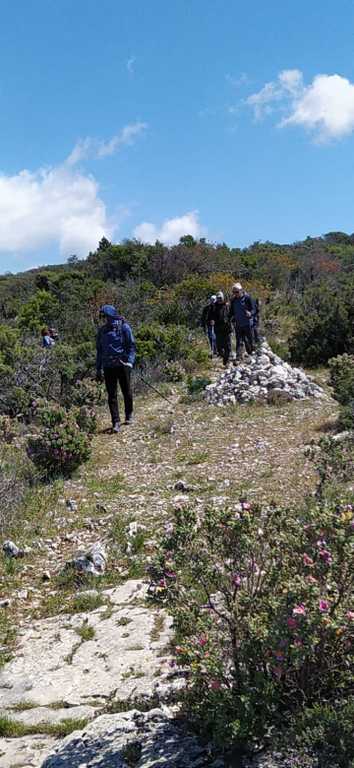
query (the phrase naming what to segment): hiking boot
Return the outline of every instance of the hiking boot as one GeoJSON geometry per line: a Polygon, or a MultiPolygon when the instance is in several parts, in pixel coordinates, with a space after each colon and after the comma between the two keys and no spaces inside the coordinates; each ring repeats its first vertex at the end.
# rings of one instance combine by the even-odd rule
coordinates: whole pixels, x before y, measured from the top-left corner
{"type": "Polygon", "coordinates": [[[125,425],[129,425],[133,424],[134,418],[133,419],[133,414],[128,415],[130,416],[126,416],[125,423],[125,425]]]}
{"type": "Polygon", "coordinates": [[[119,433],[120,429],[120,424],[119,422],[115,422],[112,427],[112,433],[115,434],[119,433]]]}

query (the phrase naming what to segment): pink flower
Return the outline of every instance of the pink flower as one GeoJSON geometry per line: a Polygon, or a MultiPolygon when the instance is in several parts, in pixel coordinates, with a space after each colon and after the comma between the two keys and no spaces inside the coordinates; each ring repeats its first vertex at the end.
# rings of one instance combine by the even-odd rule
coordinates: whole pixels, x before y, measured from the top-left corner
{"type": "Polygon", "coordinates": [[[307,582],[310,584],[317,584],[318,582],[318,580],[314,577],[312,575],[308,575],[306,578],[307,582]]]}
{"type": "Polygon", "coordinates": [[[304,552],[303,559],[303,564],[308,567],[312,567],[314,566],[314,562],[312,558],[310,557],[305,553],[304,552]]]}
{"type": "Polygon", "coordinates": [[[300,605],[296,605],[293,609],[293,616],[305,616],[306,614],[306,609],[304,605],[302,604],[298,604],[300,605]]]}
{"type": "Polygon", "coordinates": [[[297,638],[295,640],[294,638],[294,643],[295,647],[297,647],[298,648],[303,646],[303,641],[301,639],[297,638]]]}
{"type": "Polygon", "coordinates": [[[274,653],[274,655],[278,662],[279,661],[283,661],[284,657],[284,652],[281,650],[276,650],[274,653]]]}
{"type": "Polygon", "coordinates": [[[332,558],[331,554],[328,550],[324,549],[319,552],[319,556],[326,564],[330,564],[332,562],[332,558]]]}
{"type": "Polygon", "coordinates": [[[210,684],[211,689],[215,691],[220,690],[221,686],[221,684],[219,680],[212,680],[210,684]]]}
{"type": "Polygon", "coordinates": [[[354,611],[347,611],[346,614],[346,618],[350,621],[354,621],[354,611]]]}
{"type": "Polygon", "coordinates": [[[287,625],[289,628],[290,629],[296,629],[298,625],[297,626],[297,621],[293,618],[288,618],[287,621],[287,625]]]}
{"type": "Polygon", "coordinates": [[[233,586],[238,587],[240,586],[242,581],[241,578],[240,574],[236,573],[232,575],[232,582],[233,586]]]}
{"type": "Polygon", "coordinates": [[[329,609],[330,604],[329,603],[327,600],[321,599],[319,602],[319,609],[322,613],[326,613],[329,609]]]}
{"type": "Polygon", "coordinates": [[[203,636],[202,635],[199,639],[198,637],[198,644],[203,647],[204,646],[208,643],[207,638],[203,636]]]}
{"type": "Polygon", "coordinates": [[[241,502],[242,509],[246,511],[252,510],[251,509],[251,505],[250,503],[245,501],[246,502],[241,502]]]}

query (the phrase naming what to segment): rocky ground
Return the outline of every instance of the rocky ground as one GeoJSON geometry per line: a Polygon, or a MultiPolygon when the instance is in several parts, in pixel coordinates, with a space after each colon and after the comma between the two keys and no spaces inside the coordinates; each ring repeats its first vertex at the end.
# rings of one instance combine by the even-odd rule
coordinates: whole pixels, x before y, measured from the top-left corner
{"type": "MultiPolygon", "coordinates": [[[[154,552],[155,541],[175,506],[187,503],[201,509],[207,504],[223,505],[237,501],[241,493],[255,499],[296,504],[315,487],[315,472],[304,452],[304,446],[330,428],[336,418],[336,405],[330,398],[306,399],[278,405],[227,405],[221,409],[187,396],[179,384],[163,389],[172,405],[151,394],[137,398],[136,422],[114,438],[106,433],[106,413],[94,442],[93,457],[75,479],[44,489],[12,535],[15,544],[25,550],[23,558],[1,557],[0,626],[2,667],[0,673],[0,768],[112,766],[201,767],[213,763],[207,748],[200,746],[177,717],[169,696],[182,684],[170,666],[172,631],[169,617],[145,602],[145,569],[154,552]],[[64,565],[75,560],[78,550],[85,554],[98,542],[105,554],[102,576],[92,577],[89,590],[82,575],[64,565]]],[[[221,372],[217,362],[213,378],[221,372]]]]}

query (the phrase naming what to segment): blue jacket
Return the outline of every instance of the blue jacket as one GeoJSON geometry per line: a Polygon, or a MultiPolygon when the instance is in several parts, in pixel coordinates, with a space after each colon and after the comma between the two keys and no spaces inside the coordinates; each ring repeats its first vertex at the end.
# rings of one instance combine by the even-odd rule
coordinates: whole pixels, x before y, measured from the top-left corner
{"type": "Polygon", "coordinates": [[[118,318],[102,326],[97,333],[96,346],[97,353],[96,358],[96,366],[97,372],[101,372],[101,368],[113,368],[119,366],[121,361],[134,365],[136,354],[135,342],[130,325],[121,317],[118,318]]]}
{"type": "Polygon", "coordinates": [[[230,319],[234,322],[236,327],[243,328],[251,327],[252,323],[253,313],[253,303],[251,297],[245,291],[242,296],[233,298],[231,302],[230,309],[230,319]],[[247,312],[251,312],[251,316],[247,316],[247,312]]]}

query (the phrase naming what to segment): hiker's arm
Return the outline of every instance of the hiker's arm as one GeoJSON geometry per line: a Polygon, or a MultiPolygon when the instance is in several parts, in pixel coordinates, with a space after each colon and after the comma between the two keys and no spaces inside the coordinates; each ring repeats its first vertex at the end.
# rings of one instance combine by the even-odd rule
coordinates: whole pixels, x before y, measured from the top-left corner
{"type": "Polygon", "coordinates": [[[136,357],[136,346],[134,337],[131,329],[129,325],[125,324],[124,332],[125,340],[126,354],[127,362],[129,366],[133,367],[136,357]]]}
{"type": "Polygon", "coordinates": [[[102,368],[102,353],[101,338],[101,334],[99,330],[96,337],[96,369],[97,375],[101,376],[102,368]]]}

